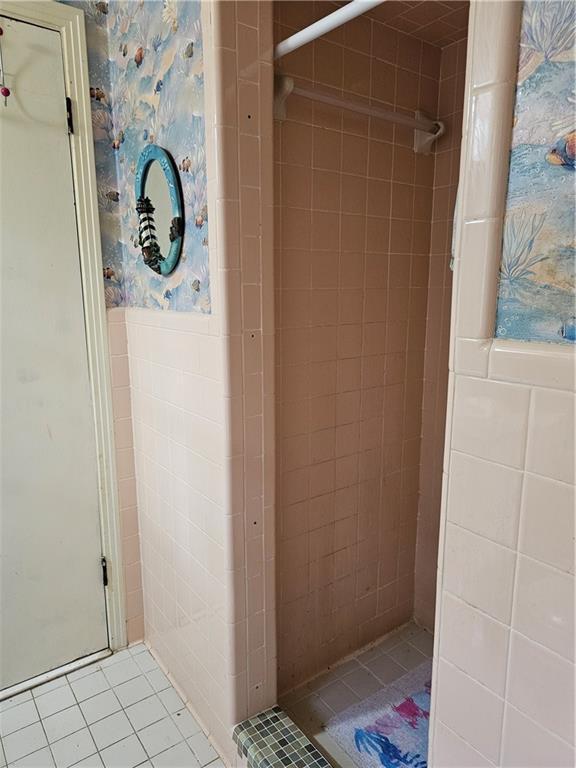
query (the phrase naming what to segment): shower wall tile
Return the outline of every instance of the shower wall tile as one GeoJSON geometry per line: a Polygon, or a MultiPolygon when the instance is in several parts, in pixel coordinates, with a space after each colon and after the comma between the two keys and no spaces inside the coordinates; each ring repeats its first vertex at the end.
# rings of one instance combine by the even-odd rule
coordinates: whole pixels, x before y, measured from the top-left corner
{"type": "Polygon", "coordinates": [[[502,696],[505,688],[508,635],[503,625],[477,610],[467,603],[446,592],[443,608],[445,627],[439,652],[458,668],[470,675],[498,695],[502,696]]]}
{"type": "MultiPolygon", "coordinates": [[[[279,689],[289,689],[355,649],[408,619],[412,614],[425,345],[431,220],[433,207],[434,156],[414,155],[411,130],[293,96],[287,102],[287,120],[275,123],[276,245],[277,455],[279,689]]],[[[389,109],[437,108],[440,55],[435,48],[365,16],[280,60],[277,67],[300,83],[389,109]]],[[[275,2],[275,38],[284,38],[327,10],[326,4],[275,2]]]]}
{"type": "Polygon", "coordinates": [[[453,220],[458,184],[464,79],[466,63],[466,39],[444,47],[438,54],[439,83],[437,102],[433,110],[446,125],[446,134],[436,142],[432,183],[433,195],[430,201],[432,211],[429,266],[427,273],[428,298],[426,312],[426,325],[422,414],[422,440],[420,470],[414,616],[423,625],[432,630],[434,622],[435,593],[441,490],[442,462],[445,428],[448,374],[448,349],[452,287],[452,273],[449,268],[451,255],[453,220]]]}
{"type": "MultiPolygon", "coordinates": [[[[474,288],[474,271],[464,263],[478,255],[466,246],[471,213],[462,209],[455,258],[455,291],[457,298],[453,309],[450,366],[456,394],[449,404],[437,587],[436,652],[433,676],[429,763],[435,765],[563,766],[574,764],[574,439],[574,352],[555,351],[557,345],[497,340],[481,335],[482,329],[491,329],[497,303],[491,291],[484,293],[481,305],[466,302],[474,288]],[[469,704],[478,688],[491,697],[490,713],[472,718],[469,704]],[[461,368],[460,343],[469,341],[469,364],[476,354],[477,372],[472,364],[461,368]],[[481,757],[477,760],[465,749],[473,748],[481,757]],[[471,339],[458,336],[477,330],[471,339]]],[[[505,51],[518,48],[522,4],[509,3],[504,11],[495,3],[471,3],[470,61],[465,104],[462,181],[478,212],[492,206],[508,167],[495,168],[492,187],[476,182],[471,155],[479,152],[478,163],[489,163],[489,145],[479,145],[474,95],[498,90],[501,84],[516,81],[515,65],[505,51]],[[499,18],[498,39],[503,40],[500,53],[485,66],[476,60],[494,45],[494,26],[499,18]]],[[[484,250],[485,271],[492,275],[501,258],[501,246],[493,244],[484,250]]],[[[511,110],[502,100],[491,118],[501,126],[511,119],[511,110]]],[[[494,211],[499,220],[504,210],[494,211]]]]}
{"type": "Polygon", "coordinates": [[[453,666],[440,660],[441,677],[437,685],[437,705],[442,714],[442,722],[454,732],[462,736],[469,745],[490,760],[492,764],[497,765],[498,755],[502,729],[503,702],[489,690],[453,666]]]}
{"type": "Polygon", "coordinates": [[[525,768],[538,768],[543,765],[550,765],[559,768],[571,768],[574,764],[574,750],[568,745],[508,704],[505,714],[506,726],[503,740],[501,765],[505,768],[510,768],[521,765],[525,768]]]}
{"type": "Polygon", "coordinates": [[[519,537],[519,548],[520,552],[563,571],[574,573],[574,551],[573,547],[575,522],[574,516],[575,502],[575,490],[573,486],[531,474],[525,474],[525,491],[522,501],[522,524],[519,537]],[[549,511],[545,518],[540,511],[545,508],[549,511]]]}

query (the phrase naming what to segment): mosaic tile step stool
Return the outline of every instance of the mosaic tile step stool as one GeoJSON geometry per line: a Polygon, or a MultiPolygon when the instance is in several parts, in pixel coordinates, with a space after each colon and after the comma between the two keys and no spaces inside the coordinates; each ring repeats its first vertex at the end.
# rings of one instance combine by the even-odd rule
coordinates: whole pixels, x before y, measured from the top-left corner
{"type": "Polygon", "coordinates": [[[233,732],[233,738],[237,745],[239,755],[247,758],[248,768],[284,768],[290,766],[301,768],[331,768],[331,764],[326,759],[280,707],[275,706],[236,725],[233,732]]]}

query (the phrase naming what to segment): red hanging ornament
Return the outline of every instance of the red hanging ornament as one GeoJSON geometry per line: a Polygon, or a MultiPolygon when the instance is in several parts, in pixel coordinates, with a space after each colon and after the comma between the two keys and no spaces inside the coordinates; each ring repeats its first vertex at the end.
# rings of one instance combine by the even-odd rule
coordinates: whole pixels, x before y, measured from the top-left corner
{"type": "MultiPolygon", "coordinates": [[[[4,105],[7,106],[7,99],[10,95],[10,89],[5,85],[4,74],[4,69],[1,45],[0,47],[0,94],[4,100],[4,105]]],[[[0,37],[2,37],[4,28],[0,27],[0,37]]]]}

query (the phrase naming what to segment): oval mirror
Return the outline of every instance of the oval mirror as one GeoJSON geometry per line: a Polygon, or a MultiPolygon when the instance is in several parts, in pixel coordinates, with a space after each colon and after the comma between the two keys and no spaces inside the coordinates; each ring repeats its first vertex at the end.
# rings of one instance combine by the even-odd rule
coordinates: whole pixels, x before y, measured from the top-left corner
{"type": "Polygon", "coordinates": [[[175,269],[181,254],[184,228],[183,211],[183,202],[178,171],[172,158],[167,151],[156,145],[150,144],[142,151],[139,157],[135,180],[136,208],[139,219],[139,241],[145,264],[158,274],[168,275],[175,269]]]}

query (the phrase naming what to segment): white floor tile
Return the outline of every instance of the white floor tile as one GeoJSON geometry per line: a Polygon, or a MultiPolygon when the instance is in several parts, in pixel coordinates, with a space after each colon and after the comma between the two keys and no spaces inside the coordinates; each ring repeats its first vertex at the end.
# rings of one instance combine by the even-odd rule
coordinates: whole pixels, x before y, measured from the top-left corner
{"type": "Polygon", "coordinates": [[[208,764],[207,768],[226,768],[224,763],[222,759],[221,758],[217,758],[217,759],[208,764]]]}
{"type": "Polygon", "coordinates": [[[366,669],[360,668],[342,678],[342,682],[358,696],[362,699],[367,698],[375,693],[383,687],[378,679],[366,669]]]}
{"type": "Polygon", "coordinates": [[[183,709],[185,705],[183,701],[173,687],[170,687],[158,693],[158,696],[169,713],[172,714],[183,709]]]}
{"type": "Polygon", "coordinates": [[[43,719],[43,725],[50,744],[86,727],[86,723],[79,707],[76,705],[43,719]]]}
{"type": "Polygon", "coordinates": [[[80,703],[80,707],[88,725],[90,725],[122,709],[122,707],[115,694],[112,690],[107,690],[80,703]]]}
{"type": "Polygon", "coordinates": [[[110,686],[102,671],[98,670],[92,674],[70,683],[78,702],[80,702],[92,697],[108,689],[110,686]]]}
{"type": "Polygon", "coordinates": [[[142,674],[141,670],[131,656],[115,664],[108,666],[103,669],[104,674],[109,683],[113,687],[119,685],[142,674]]]}
{"type": "Polygon", "coordinates": [[[158,692],[170,687],[170,681],[162,671],[159,668],[145,674],[147,679],[155,691],[158,692]]]}
{"type": "Polygon", "coordinates": [[[143,672],[150,672],[158,668],[158,664],[150,652],[146,648],[144,651],[134,656],[134,660],[143,672]]]}
{"type": "Polygon", "coordinates": [[[320,697],[334,712],[338,713],[351,706],[356,702],[360,701],[360,697],[358,696],[340,680],[336,680],[323,688],[317,692],[320,697]]]}
{"type": "Polygon", "coordinates": [[[383,654],[367,664],[367,668],[383,683],[386,684],[390,683],[405,674],[406,670],[398,664],[386,654],[383,654]]]}
{"type": "Polygon", "coordinates": [[[34,701],[29,700],[0,713],[0,736],[3,737],[11,733],[38,721],[39,718],[34,701]]]}
{"type": "Polygon", "coordinates": [[[188,743],[201,766],[205,766],[209,763],[217,759],[218,755],[210,743],[207,737],[201,732],[196,734],[187,740],[188,743]]]}
{"type": "Polygon", "coordinates": [[[100,662],[100,666],[103,670],[109,667],[124,661],[132,658],[132,655],[129,649],[126,648],[120,651],[114,653],[105,659],[104,661],[100,662]]]}
{"type": "Polygon", "coordinates": [[[72,767],[74,768],[102,768],[103,764],[101,758],[99,754],[94,754],[90,756],[81,760],[72,767]]]}
{"type": "Polygon", "coordinates": [[[133,735],[103,750],[100,755],[106,768],[133,768],[147,760],[147,756],[140,742],[137,737],[133,735]]]}
{"type": "Polygon", "coordinates": [[[50,683],[0,704],[0,732],[5,734],[0,740],[0,768],[205,768],[224,768],[215,750],[180,697],[145,646],[140,645],[50,683]]]}
{"type": "Polygon", "coordinates": [[[0,702],[0,712],[3,712],[26,701],[31,699],[32,695],[30,691],[25,691],[25,692],[4,700],[0,702]]]}
{"type": "Polygon", "coordinates": [[[68,682],[73,682],[82,678],[88,676],[92,674],[100,669],[101,662],[97,662],[78,669],[73,672],[69,673],[66,677],[67,677],[68,682]]]}
{"type": "Polygon", "coordinates": [[[42,695],[35,699],[36,704],[41,718],[45,718],[62,710],[71,707],[77,703],[70,687],[67,683],[66,685],[42,695]]]}
{"type": "Polygon", "coordinates": [[[290,713],[297,724],[307,733],[314,732],[324,727],[328,721],[334,716],[334,712],[330,708],[319,696],[314,694],[298,701],[290,707],[290,713]]]}
{"type": "Polygon", "coordinates": [[[157,755],[161,752],[183,741],[182,735],[168,715],[167,717],[139,731],[138,735],[149,757],[153,757],[157,755]]]}
{"type": "Polygon", "coordinates": [[[36,751],[47,746],[47,742],[42,725],[38,722],[21,729],[3,738],[3,745],[7,762],[9,764],[36,751]]]}
{"type": "Polygon", "coordinates": [[[431,658],[433,654],[434,637],[431,633],[425,630],[421,630],[418,634],[408,639],[409,644],[415,647],[426,656],[431,658]]]}
{"type": "Polygon", "coordinates": [[[58,741],[51,745],[52,750],[57,768],[68,768],[83,759],[88,757],[96,752],[96,747],[88,729],[84,728],[82,730],[72,734],[58,741]]]}
{"type": "Polygon", "coordinates": [[[137,644],[130,646],[128,649],[131,654],[135,656],[148,650],[146,645],[143,643],[137,643],[137,644]]]}
{"type": "Polygon", "coordinates": [[[138,731],[166,717],[167,712],[157,695],[153,695],[126,708],[126,713],[135,730],[138,731]]]}
{"type": "Polygon", "coordinates": [[[154,691],[147,679],[143,675],[120,685],[113,690],[124,708],[128,706],[152,695],[154,691]]]}
{"type": "Polygon", "coordinates": [[[67,679],[64,675],[48,682],[38,686],[32,689],[32,695],[36,698],[44,694],[62,687],[67,684],[67,679]]]}
{"type": "Polygon", "coordinates": [[[90,726],[90,730],[99,751],[133,734],[134,731],[125,713],[122,711],[111,715],[97,722],[90,726]]]}
{"type": "Polygon", "coordinates": [[[415,648],[407,643],[405,641],[388,652],[389,656],[406,670],[410,670],[414,668],[425,661],[426,661],[426,657],[415,648]]]}
{"type": "Polygon", "coordinates": [[[50,748],[46,747],[10,764],[9,768],[53,768],[54,763],[50,748]]]}
{"type": "Polygon", "coordinates": [[[201,732],[201,728],[189,710],[184,708],[178,712],[172,714],[172,719],[175,724],[184,737],[185,738],[189,738],[197,733],[201,732]]]}
{"type": "Polygon", "coordinates": [[[152,759],[153,768],[198,768],[199,764],[193,753],[187,745],[183,742],[161,753],[152,759]]]}

